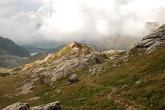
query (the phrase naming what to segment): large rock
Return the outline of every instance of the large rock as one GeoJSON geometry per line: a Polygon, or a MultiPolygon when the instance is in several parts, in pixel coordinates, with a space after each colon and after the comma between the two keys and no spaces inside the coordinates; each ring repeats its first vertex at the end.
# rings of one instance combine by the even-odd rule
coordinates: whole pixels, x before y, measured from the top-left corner
{"type": "Polygon", "coordinates": [[[8,106],[7,107],[2,109],[3,110],[61,110],[60,102],[58,101],[51,103],[38,106],[32,107],[29,106],[29,104],[25,103],[18,102],[8,106]]]}
{"type": "Polygon", "coordinates": [[[71,42],[69,45],[69,47],[76,51],[78,51],[82,46],[82,45],[76,42],[71,42]]]}
{"type": "Polygon", "coordinates": [[[39,106],[33,107],[29,110],[61,110],[60,102],[58,101],[51,103],[39,106]]]}
{"type": "Polygon", "coordinates": [[[68,79],[69,84],[70,83],[74,83],[78,81],[78,77],[77,74],[75,74],[71,75],[68,79]]]}
{"type": "Polygon", "coordinates": [[[139,53],[144,53],[148,54],[155,51],[157,49],[161,47],[164,47],[165,45],[165,25],[162,25],[161,27],[152,33],[147,36],[146,36],[142,39],[143,40],[139,42],[130,52],[130,54],[139,53]]]}
{"type": "Polygon", "coordinates": [[[6,108],[1,109],[3,110],[30,110],[30,108],[29,104],[25,103],[24,103],[19,102],[15,103],[6,107],[6,108]]]}

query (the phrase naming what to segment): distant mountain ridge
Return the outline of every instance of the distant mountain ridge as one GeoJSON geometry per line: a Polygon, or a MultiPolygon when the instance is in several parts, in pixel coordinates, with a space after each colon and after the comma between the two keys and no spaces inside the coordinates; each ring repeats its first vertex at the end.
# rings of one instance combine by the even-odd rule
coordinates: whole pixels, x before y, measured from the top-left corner
{"type": "Polygon", "coordinates": [[[29,57],[30,55],[28,51],[22,47],[17,45],[18,44],[16,44],[11,40],[7,38],[1,37],[0,35],[0,55],[9,55],[14,56],[25,57],[29,57]]]}

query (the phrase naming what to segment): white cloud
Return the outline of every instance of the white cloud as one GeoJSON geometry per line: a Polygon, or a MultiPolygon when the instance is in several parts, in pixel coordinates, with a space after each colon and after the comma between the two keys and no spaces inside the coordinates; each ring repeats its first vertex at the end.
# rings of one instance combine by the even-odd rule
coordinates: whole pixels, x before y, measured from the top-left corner
{"type": "Polygon", "coordinates": [[[165,9],[165,1],[163,0],[103,0],[1,0],[0,5],[0,35],[4,35],[18,42],[31,42],[42,38],[46,39],[61,40],[74,40],[93,39],[105,36],[117,34],[132,36],[137,37],[142,35],[145,29],[145,22],[152,21],[158,21],[164,24],[165,18],[163,14],[165,9]]]}

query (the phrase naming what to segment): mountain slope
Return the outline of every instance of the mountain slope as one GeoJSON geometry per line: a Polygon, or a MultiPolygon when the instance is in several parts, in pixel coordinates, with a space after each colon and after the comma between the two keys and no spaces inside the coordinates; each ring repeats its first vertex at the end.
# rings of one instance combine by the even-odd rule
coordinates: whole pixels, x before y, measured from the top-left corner
{"type": "MultiPolygon", "coordinates": [[[[73,42],[62,49],[58,52],[48,56],[43,60],[39,61],[26,65],[21,68],[12,70],[8,73],[12,74],[9,76],[3,76],[0,80],[1,85],[0,86],[0,108],[2,108],[17,101],[20,101],[29,103],[33,106],[40,105],[40,104],[53,102],[59,100],[64,110],[165,110],[165,54],[165,49],[164,45],[158,45],[151,53],[146,51],[148,47],[142,48],[143,52],[138,50],[142,47],[135,47],[131,50],[132,54],[130,55],[120,54],[110,55],[106,55],[101,52],[97,52],[88,46],[73,42]],[[74,83],[68,83],[68,78],[75,74],[78,76],[78,80],[74,83]]],[[[152,39],[156,42],[161,39],[152,39]]]]}
{"type": "MultiPolygon", "coordinates": [[[[27,74],[23,74],[17,73],[13,73],[12,77],[5,77],[2,79],[0,79],[1,86],[0,87],[1,90],[0,95],[1,95],[0,102],[0,106],[4,107],[6,105],[13,103],[17,100],[30,103],[32,105],[37,105],[45,103],[53,102],[54,101],[59,100],[63,106],[63,110],[80,110],[78,109],[87,110],[96,110],[94,109],[101,110],[126,110],[124,109],[131,110],[163,110],[165,103],[164,94],[165,90],[164,86],[165,82],[165,57],[164,59],[165,53],[165,48],[162,48],[148,55],[147,54],[139,56],[133,56],[125,63],[121,61],[114,63],[110,62],[103,66],[105,68],[101,71],[96,71],[94,75],[88,68],[85,68],[75,72],[80,78],[79,82],[71,85],[67,85],[67,78],[63,78],[52,84],[48,85],[50,83],[45,83],[44,78],[35,84],[31,92],[25,94],[15,94],[19,91],[17,88],[21,87],[22,84],[27,83],[32,80],[27,78],[32,77],[27,74]],[[35,97],[39,97],[38,99],[30,100],[35,97]],[[116,67],[112,66],[116,63],[116,67]],[[13,77],[16,75],[18,77],[13,77]]],[[[29,88],[32,86],[28,85],[25,85],[29,88]]]]}
{"type": "Polygon", "coordinates": [[[0,36],[0,55],[9,55],[13,56],[26,57],[30,56],[28,51],[21,47],[17,45],[12,41],[10,39],[4,38],[0,36]]]}

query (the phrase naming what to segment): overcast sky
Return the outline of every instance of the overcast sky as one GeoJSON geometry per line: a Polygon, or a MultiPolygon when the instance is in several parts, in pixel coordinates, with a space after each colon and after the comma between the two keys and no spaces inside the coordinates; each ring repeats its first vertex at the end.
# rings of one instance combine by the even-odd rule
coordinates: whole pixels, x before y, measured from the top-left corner
{"type": "Polygon", "coordinates": [[[32,42],[43,39],[55,40],[59,41],[68,40],[79,40],[101,38],[99,37],[119,34],[125,36],[129,36],[138,37],[142,36],[145,29],[145,22],[156,22],[165,23],[165,0],[0,0],[0,35],[11,39],[19,43],[21,42],[27,43],[32,42]]]}

